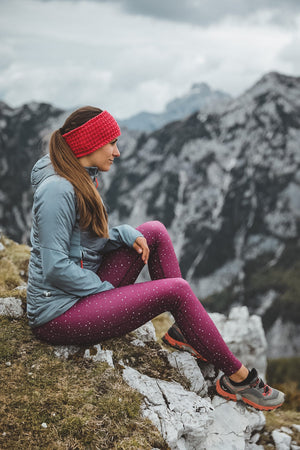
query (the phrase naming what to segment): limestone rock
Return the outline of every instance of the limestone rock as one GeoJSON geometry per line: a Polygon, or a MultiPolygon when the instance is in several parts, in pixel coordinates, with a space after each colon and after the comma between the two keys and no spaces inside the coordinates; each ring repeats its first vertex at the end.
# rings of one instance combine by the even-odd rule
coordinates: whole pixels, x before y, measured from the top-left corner
{"type": "Polygon", "coordinates": [[[144,347],[145,345],[145,343],[139,339],[135,339],[131,341],[131,344],[137,346],[144,347]]]}
{"type": "Polygon", "coordinates": [[[18,318],[22,317],[24,312],[22,306],[22,302],[20,299],[13,297],[3,297],[5,298],[0,298],[0,315],[3,315],[8,316],[14,318],[18,318]]]}
{"type": "Polygon", "coordinates": [[[145,342],[156,341],[156,335],[154,326],[151,321],[149,321],[137,329],[133,332],[136,337],[136,338],[145,343],[145,342]]]}
{"type": "Polygon", "coordinates": [[[142,412],[143,416],[148,417],[158,429],[172,450],[202,449],[200,443],[205,441],[209,426],[212,422],[211,414],[213,410],[210,400],[203,399],[192,392],[187,391],[178,383],[165,381],[148,377],[129,367],[126,367],[123,372],[123,378],[129,385],[140,392],[145,397],[142,412]]]}
{"type": "Polygon", "coordinates": [[[192,355],[187,352],[181,352],[177,351],[168,354],[168,360],[172,367],[176,368],[180,374],[184,375],[190,382],[190,389],[198,394],[205,396],[207,393],[208,388],[201,371],[195,359],[192,355]]]}
{"type": "Polygon", "coordinates": [[[265,424],[265,418],[262,412],[257,411],[242,404],[226,400],[216,395],[212,401],[208,398],[204,399],[192,392],[184,390],[182,386],[177,383],[172,383],[148,377],[129,367],[125,367],[123,374],[124,380],[132,387],[140,392],[145,397],[142,412],[145,417],[149,418],[161,433],[172,450],[199,450],[203,449],[224,450],[238,450],[242,449],[253,450],[261,450],[262,446],[258,446],[250,439],[253,433],[262,429],[265,424]]]}
{"type": "Polygon", "coordinates": [[[113,361],[112,357],[113,353],[111,350],[102,350],[100,344],[96,344],[98,345],[95,345],[90,349],[85,350],[84,357],[88,359],[91,359],[96,362],[106,362],[109,366],[114,367],[113,361]]]}
{"type": "Polygon", "coordinates": [[[72,345],[68,345],[64,346],[63,345],[61,346],[55,346],[54,349],[54,353],[56,357],[64,359],[68,359],[71,356],[79,352],[80,351],[80,347],[72,345]]]}
{"type": "Polygon", "coordinates": [[[249,368],[256,367],[260,376],[265,377],[267,362],[266,355],[267,343],[264,332],[261,319],[259,316],[253,315],[249,316],[248,308],[244,306],[240,307],[233,307],[230,313],[228,319],[223,314],[215,313],[210,314],[210,316],[216,325],[226,343],[232,352],[249,368]]]}
{"type": "Polygon", "coordinates": [[[199,366],[200,364],[201,372],[202,374],[208,387],[213,386],[215,386],[216,382],[216,381],[221,375],[220,371],[213,366],[215,365],[202,362],[198,362],[199,366]]]}
{"type": "Polygon", "coordinates": [[[254,442],[250,442],[252,433],[257,430],[261,430],[265,424],[265,418],[263,413],[248,407],[239,402],[228,401],[216,395],[211,402],[214,408],[212,415],[213,419],[213,423],[209,426],[207,438],[205,442],[205,448],[216,450],[238,450],[246,448],[259,449],[254,442]]]}
{"type": "Polygon", "coordinates": [[[290,448],[291,443],[292,439],[289,435],[278,430],[273,430],[271,434],[274,441],[276,450],[289,450],[290,448]]]}

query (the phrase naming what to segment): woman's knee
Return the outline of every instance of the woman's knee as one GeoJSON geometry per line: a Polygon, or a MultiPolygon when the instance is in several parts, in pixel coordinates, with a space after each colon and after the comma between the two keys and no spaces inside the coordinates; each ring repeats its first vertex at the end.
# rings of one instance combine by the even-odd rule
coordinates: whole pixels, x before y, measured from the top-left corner
{"type": "Polygon", "coordinates": [[[137,227],[137,228],[141,233],[145,235],[145,237],[149,239],[151,237],[155,239],[155,241],[162,239],[167,236],[169,236],[168,232],[166,228],[162,222],[156,220],[154,221],[149,221],[137,227]]]}
{"type": "Polygon", "coordinates": [[[192,290],[188,282],[184,279],[180,277],[176,278],[172,278],[172,287],[178,292],[184,292],[192,290]]]}

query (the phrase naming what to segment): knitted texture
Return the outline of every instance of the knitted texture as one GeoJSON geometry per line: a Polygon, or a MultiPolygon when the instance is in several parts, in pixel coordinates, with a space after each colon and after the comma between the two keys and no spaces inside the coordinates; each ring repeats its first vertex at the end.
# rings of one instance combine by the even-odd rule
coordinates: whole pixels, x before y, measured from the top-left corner
{"type": "Polygon", "coordinates": [[[118,124],[111,114],[106,111],[104,111],[82,125],[62,135],[65,140],[77,158],[87,155],[117,138],[121,133],[120,129],[118,124]]]}

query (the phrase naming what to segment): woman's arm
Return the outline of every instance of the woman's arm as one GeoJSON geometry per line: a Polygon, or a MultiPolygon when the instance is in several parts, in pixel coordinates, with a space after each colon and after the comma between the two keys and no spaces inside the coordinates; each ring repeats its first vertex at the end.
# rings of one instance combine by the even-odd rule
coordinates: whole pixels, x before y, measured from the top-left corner
{"type": "Polygon", "coordinates": [[[143,237],[142,233],[141,233],[137,230],[129,225],[125,224],[111,228],[109,231],[109,239],[108,244],[111,243],[112,245],[116,245],[120,246],[120,245],[124,244],[130,247],[133,247],[133,245],[138,237],[143,237]]]}
{"type": "Polygon", "coordinates": [[[82,268],[70,259],[70,241],[76,221],[76,200],[74,191],[72,185],[66,180],[60,177],[52,177],[42,184],[35,194],[35,211],[37,222],[39,237],[43,277],[45,281],[62,290],[73,295],[81,297],[113,288],[112,284],[106,281],[102,282],[98,276],[92,271],[82,268]]]}

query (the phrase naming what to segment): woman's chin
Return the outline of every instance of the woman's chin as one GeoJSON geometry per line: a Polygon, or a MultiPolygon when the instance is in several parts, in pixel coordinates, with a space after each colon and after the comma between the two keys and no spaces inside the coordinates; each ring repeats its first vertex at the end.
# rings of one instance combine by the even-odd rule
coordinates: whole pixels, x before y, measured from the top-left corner
{"type": "Polygon", "coordinates": [[[111,166],[110,165],[108,166],[97,166],[99,170],[99,171],[104,172],[106,172],[110,170],[111,166]]]}

